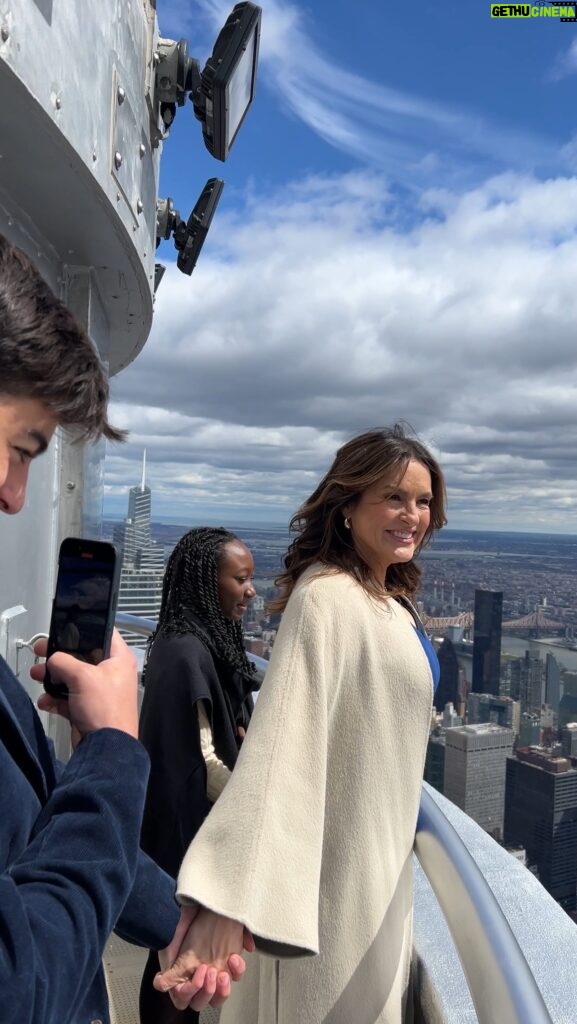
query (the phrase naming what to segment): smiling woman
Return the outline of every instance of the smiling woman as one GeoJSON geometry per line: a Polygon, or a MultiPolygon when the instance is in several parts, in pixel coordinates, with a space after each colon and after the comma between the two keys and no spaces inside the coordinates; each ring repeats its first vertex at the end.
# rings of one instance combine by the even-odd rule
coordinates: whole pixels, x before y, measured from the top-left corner
{"type": "MultiPolygon", "coordinates": [[[[242,618],[255,592],[253,585],[253,558],[247,547],[233,534],[221,528],[202,528],[191,529],[177,544],[169,560],[165,576],[158,628],[153,636],[145,672],[145,689],[140,724],[141,739],[150,754],[151,770],[143,822],[142,845],[146,852],[171,875],[175,875],[186,848],[230,778],[253,708],[251,693],[257,688],[253,667],[244,652],[242,618]]],[[[168,1024],[199,1020],[196,1012],[189,1009],[183,1014],[176,1010],[169,998],[153,990],[152,979],[159,968],[158,955],[151,951],[141,986],[140,1011],[142,1024],[168,1024]]]]}
{"type": "Polygon", "coordinates": [[[248,607],[248,602],[254,597],[256,592],[253,586],[254,563],[250,551],[239,540],[229,540],[222,548],[218,565],[217,579],[220,608],[225,619],[235,622],[241,620],[248,607]]]}
{"type": "Polygon", "coordinates": [[[342,446],[325,476],[290,522],[296,535],[286,556],[276,608],[284,612],[257,707],[232,778],[186,854],[177,882],[185,921],[196,915],[179,957],[156,983],[171,988],[200,962],[219,966],[221,953],[242,947],[243,925],[252,932],[260,955],[252,958],[243,981],[222,1012],[221,1024],[250,1024],[280,1020],[332,1024],[398,1024],[409,1019],[412,916],[412,853],[434,690],[440,669],[413,602],[421,573],[414,560],[435,529],[445,524],[443,473],[425,445],[398,425],[361,434],[342,446]]]}

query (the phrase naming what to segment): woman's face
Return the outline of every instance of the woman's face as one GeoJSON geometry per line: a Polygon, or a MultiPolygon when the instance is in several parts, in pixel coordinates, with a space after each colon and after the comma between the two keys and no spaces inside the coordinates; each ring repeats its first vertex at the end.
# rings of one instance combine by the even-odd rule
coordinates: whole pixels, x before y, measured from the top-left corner
{"type": "Polygon", "coordinates": [[[223,546],[219,562],[217,576],[219,601],[224,617],[233,620],[240,620],[246,611],[249,602],[256,594],[253,584],[254,565],[252,555],[246,546],[239,541],[231,541],[223,546]]]}
{"type": "Polygon", "coordinates": [[[350,523],[350,533],[355,549],[371,569],[376,580],[384,583],[387,568],[393,564],[410,561],[423,539],[430,522],[430,505],[432,497],[432,485],[430,472],[421,462],[411,460],[403,474],[397,478],[386,477],[364,492],[356,504],[344,509],[350,523]]]}

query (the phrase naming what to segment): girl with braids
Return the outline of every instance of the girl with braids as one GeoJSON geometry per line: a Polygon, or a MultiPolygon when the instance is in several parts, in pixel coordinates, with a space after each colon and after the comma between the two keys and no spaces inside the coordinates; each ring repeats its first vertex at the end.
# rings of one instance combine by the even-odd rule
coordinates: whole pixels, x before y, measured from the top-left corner
{"type": "Polygon", "coordinates": [[[188,937],[171,945],[166,958],[175,962],[155,982],[178,997],[178,986],[201,962],[218,966],[227,952],[242,950],[243,925],[251,931],[258,948],[221,1015],[221,1024],[400,1024],[412,1020],[410,990],[412,899],[412,853],[438,664],[413,603],[421,572],[414,559],[445,519],[443,473],[426,446],[399,426],[361,434],[341,447],[325,477],[291,520],[295,535],[286,557],[277,609],[284,611],[266,677],[233,777],[190,846],[178,876],[177,896],[183,905],[181,927],[193,920],[188,937]]]}
{"type": "MultiPolygon", "coordinates": [[[[142,848],[168,873],[175,876],[186,849],[230,777],[253,707],[251,694],[256,688],[255,669],[246,656],[243,641],[242,617],[254,595],[252,554],[234,534],[221,528],[194,528],[184,535],[173,550],[166,569],[158,627],[151,638],[145,672],[144,696],[140,720],[140,737],[150,756],[151,768],[141,836],[142,848]]],[[[169,998],[153,990],[152,979],[159,969],[157,952],[151,951],[142,981],[140,999],[141,1024],[168,1024],[198,1020],[198,1015],[189,1008],[184,1014],[175,1009],[169,998]]]]}

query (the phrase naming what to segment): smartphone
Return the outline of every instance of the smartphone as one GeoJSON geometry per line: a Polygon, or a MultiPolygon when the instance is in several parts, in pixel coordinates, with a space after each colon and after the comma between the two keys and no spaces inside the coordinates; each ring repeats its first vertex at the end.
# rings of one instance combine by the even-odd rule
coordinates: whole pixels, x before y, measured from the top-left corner
{"type": "MultiPolygon", "coordinates": [[[[47,650],[47,658],[56,651],[63,651],[91,664],[97,664],[109,656],[112,632],[114,625],[119,586],[120,560],[115,547],[110,543],[77,538],[65,538],[60,547],[56,588],[53,602],[47,650]]],[[[47,668],[44,683],[45,690],[53,696],[61,698],[68,695],[67,687],[52,680],[47,668]]]]}

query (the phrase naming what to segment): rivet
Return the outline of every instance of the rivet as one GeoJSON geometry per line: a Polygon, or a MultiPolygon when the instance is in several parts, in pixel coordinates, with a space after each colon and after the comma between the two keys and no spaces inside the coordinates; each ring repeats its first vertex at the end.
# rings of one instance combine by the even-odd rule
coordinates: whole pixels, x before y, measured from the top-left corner
{"type": "Polygon", "coordinates": [[[124,102],[126,94],[124,88],[121,86],[119,86],[117,92],[117,99],[119,104],[122,104],[124,102]]]}
{"type": "Polygon", "coordinates": [[[2,26],[0,30],[0,37],[3,42],[5,42],[8,40],[10,33],[9,29],[6,25],[2,25],[2,26]]]}
{"type": "Polygon", "coordinates": [[[117,170],[122,166],[123,159],[121,153],[117,151],[114,156],[114,163],[117,170]]]}
{"type": "Polygon", "coordinates": [[[75,482],[73,481],[67,481],[66,486],[67,491],[71,492],[75,490],[76,486],[75,482]]]}
{"type": "Polygon", "coordinates": [[[92,155],[92,159],[94,163],[97,159],[97,154],[96,150],[93,150],[92,155]]]}
{"type": "Polygon", "coordinates": [[[60,96],[57,96],[55,100],[55,106],[57,110],[60,110],[62,105],[62,101],[60,96]]]}
{"type": "Polygon", "coordinates": [[[143,212],[144,207],[143,203],[141,199],[138,199],[136,205],[137,212],[140,214],[143,212]]]}
{"type": "Polygon", "coordinates": [[[146,147],[142,142],[139,147],[139,153],[141,158],[145,156],[146,151],[146,147]]]}

